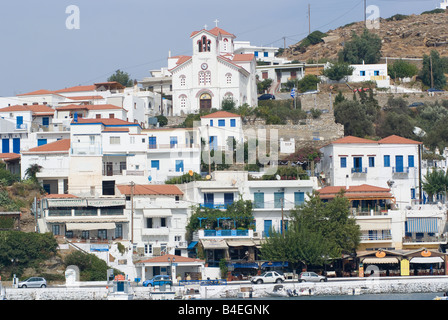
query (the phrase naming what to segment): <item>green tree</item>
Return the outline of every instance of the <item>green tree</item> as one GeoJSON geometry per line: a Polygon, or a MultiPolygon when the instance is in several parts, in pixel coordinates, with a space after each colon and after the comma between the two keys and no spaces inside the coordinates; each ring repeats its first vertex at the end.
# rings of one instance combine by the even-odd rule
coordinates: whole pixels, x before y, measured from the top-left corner
{"type": "MultiPolygon", "coordinates": [[[[65,257],[64,262],[65,266],[75,265],[79,268],[80,272],[80,281],[103,281],[107,280],[107,271],[109,268],[106,262],[93,254],[89,254],[79,251],[74,251],[65,257]]],[[[118,270],[114,270],[114,274],[118,274],[120,272],[118,270]]]]}
{"type": "Polygon", "coordinates": [[[418,74],[419,71],[417,66],[416,65],[401,59],[396,61],[389,67],[388,68],[388,72],[389,76],[393,79],[397,79],[409,77],[410,78],[418,74]]]}
{"type": "Polygon", "coordinates": [[[369,64],[375,64],[379,62],[381,57],[381,50],[382,46],[381,39],[378,35],[371,33],[365,28],[363,32],[360,36],[353,32],[352,39],[345,43],[344,47],[339,53],[339,60],[351,64],[360,64],[364,63],[369,64]]]}
{"type": "Polygon", "coordinates": [[[434,169],[428,172],[425,176],[422,185],[423,190],[427,193],[431,202],[434,200],[432,196],[440,194],[447,191],[448,185],[448,175],[442,170],[434,169]]]}
{"type": "Polygon", "coordinates": [[[446,86],[445,67],[445,62],[440,56],[437,50],[432,50],[429,56],[424,54],[423,59],[423,65],[419,76],[422,81],[424,85],[438,89],[442,89],[446,86]]]}
{"type": "Polygon", "coordinates": [[[326,68],[322,71],[322,74],[331,80],[339,81],[344,78],[353,74],[354,67],[351,67],[349,63],[343,62],[337,62],[339,63],[330,64],[330,67],[326,68]]]}
{"type": "Polygon", "coordinates": [[[374,132],[373,122],[369,118],[367,113],[364,107],[360,102],[356,101],[352,101],[346,100],[335,105],[334,109],[335,121],[340,124],[344,125],[344,134],[347,136],[351,135],[359,137],[363,137],[368,136],[373,134],[374,132]]]}
{"type": "Polygon", "coordinates": [[[157,119],[160,127],[163,127],[167,125],[168,124],[168,120],[165,116],[161,115],[156,116],[157,119]]]}
{"type": "Polygon", "coordinates": [[[297,82],[297,87],[298,91],[303,93],[304,92],[317,89],[317,84],[320,83],[320,79],[315,75],[305,75],[302,79],[297,82]]]}
{"type": "Polygon", "coordinates": [[[133,86],[134,83],[130,76],[127,72],[124,72],[119,69],[117,70],[116,70],[114,74],[110,76],[107,80],[109,82],[117,82],[121,84],[126,87],[130,87],[133,86]]]}
{"type": "Polygon", "coordinates": [[[25,177],[33,182],[37,183],[37,173],[39,173],[42,168],[43,167],[37,164],[31,164],[25,171],[25,177]]]}

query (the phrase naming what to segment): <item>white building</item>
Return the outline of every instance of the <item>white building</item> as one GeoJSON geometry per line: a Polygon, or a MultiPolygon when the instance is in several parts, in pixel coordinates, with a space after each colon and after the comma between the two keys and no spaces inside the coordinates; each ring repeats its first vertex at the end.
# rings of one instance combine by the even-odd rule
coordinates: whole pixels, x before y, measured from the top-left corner
{"type": "Polygon", "coordinates": [[[244,135],[242,127],[242,120],[240,115],[231,113],[226,111],[218,111],[201,117],[201,123],[200,130],[201,137],[205,142],[209,144],[209,150],[232,150],[237,146],[232,146],[233,140],[234,139],[236,144],[242,144],[244,141],[244,135]]]}
{"type": "Polygon", "coordinates": [[[173,115],[196,113],[203,110],[207,111],[213,108],[220,109],[222,101],[226,98],[232,99],[237,106],[247,103],[251,106],[257,106],[256,80],[255,75],[256,62],[253,54],[234,54],[234,35],[216,27],[210,30],[203,29],[192,33],[190,37],[192,42],[193,55],[172,57],[168,59],[168,68],[172,75],[173,115]]]}
{"type": "Polygon", "coordinates": [[[251,45],[250,41],[234,41],[234,50],[235,54],[253,54],[256,60],[265,63],[272,65],[277,65],[286,63],[291,61],[284,58],[276,57],[276,54],[280,49],[277,47],[257,46],[251,45]]]}
{"type": "Polygon", "coordinates": [[[391,188],[392,194],[396,198],[398,207],[404,208],[418,201],[419,197],[419,177],[421,143],[419,142],[393,135],[383,139],[376,141],[349,136],[336,140],[320,149],[323,154],[321,162],[321,170],[325,176],[326,184],[332,186],[357,186],[365,184],[385,188],[391,188]]]}
{"type": "Polygon", "coordinates": [[[347,82],[360,82],[371,81],[376,82],[378,88],[386,88],[390,87],[390,79],[387,68],[387,64],[355,64],[350,66],[354,68],[352,75],[347,77],[347,82]]]}

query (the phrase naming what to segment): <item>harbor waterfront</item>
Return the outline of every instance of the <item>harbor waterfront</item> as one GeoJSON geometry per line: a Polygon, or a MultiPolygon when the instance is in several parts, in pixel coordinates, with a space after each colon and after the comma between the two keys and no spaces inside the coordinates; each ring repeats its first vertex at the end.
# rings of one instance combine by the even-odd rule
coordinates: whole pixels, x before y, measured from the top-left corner
{"type": "MultiPolygon", "coordinates": [[[[420,294],[433,293],[437,296],[443,296],[448,290],[448,276],[418,276],[414,277],[395,277],[381,278],[377,277],[361,278],[343,278],[331,279],[327,282],[315,283],[301,283],[289,281],[279,284],[286,290],[290,289],[303,294],[297,295],[301,298],[334,299],[344,299],[352,296],[375,295],[386,295],[394,300],[394,294],[409,294],[409,299],[413,299],[413,294],[420,294]]],[[[78,286],[50,286],[46,288],[30,289],[32,288],[22,289],[4,286],[7,300],[108,300],[110,289],[105,282],[82,283],[78,286]]],[[[273,296],[272,292],[278,284],[252,284],[248,282],[230,282],[225,285],[200,286],[200,299],[207,300],[233,299],[246,297],[245,301],[251,300],[250,297],[256,299],[292,299],[287,296],[273,296]],[[249,287],[251,295],[241,296],[241,292],[247,291],[249,287]]],[[[131,292],[134,300],[151,300],[150,291],[155,289],[139,286],[131,286],[131,292]]],[[[186,299],[182,294],[184,286],[175,286],[171,288],[176,292],[176,297],[180,299],[186,299]]]]}

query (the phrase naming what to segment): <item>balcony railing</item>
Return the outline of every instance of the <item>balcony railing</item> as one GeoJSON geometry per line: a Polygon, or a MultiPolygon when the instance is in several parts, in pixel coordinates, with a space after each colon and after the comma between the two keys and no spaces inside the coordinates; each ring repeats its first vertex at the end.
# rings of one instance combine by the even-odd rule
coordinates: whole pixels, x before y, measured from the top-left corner
{"type": "Polygon", "coordinates": [[[367,172],[367,167],[354,167],[352,168],[351,169],[351,173],[355,173],[366,174],[367,172]]]}
{"type": "Polygon", "coordinates": [[[390,234],[362,234],[360,238],[361,241],[391,241],[392,239],[392,235],[390,234]]]}
{"type": "Polygon", "coordinates": [[[227,209],[227,207],[232,203],[202,203],[204,204],[200,204],[200,208],[218,209],[227,209]]]}
{"type": "Polygon", "coordinates": [[[200,239],[201,238],[206,238],[219,237],[223,238],[240,237],[249,237],[249,238],[253,237],[253,230],[247,229],[223,229],[219,230],[207,229],[203,230],[201,229],[198,234],[200,239]]]}
{"type": "Polygon", "coordinates": [[[409,167],[393,167],[392,169],[392,173],[397,173],[408,174],[409,172],[409,167]]]}
{"type": "Polygon", "coordinates": [[[403,238],[403,243],[409,243],[413,244],[418,243],[442,243],[446,244],[447,242],[447,238],[443,236],[436,236],[424,235],[420,237],[416,237],[418,236],[412,237],[408,236],[403,238]]]}

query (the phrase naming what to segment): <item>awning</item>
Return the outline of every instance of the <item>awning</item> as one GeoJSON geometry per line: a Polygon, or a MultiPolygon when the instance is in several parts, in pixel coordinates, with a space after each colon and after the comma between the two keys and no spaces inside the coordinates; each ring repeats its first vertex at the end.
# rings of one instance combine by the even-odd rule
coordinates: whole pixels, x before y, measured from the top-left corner
{"type": "Polygon", "coordinates": [[[88,206],[99,207],[121,206],[123,206],[125,205],[125,199],[110,199],[107,198],[103,199],[89,199],[87,200],[88,206]]]}
{"type": "Polygon", "coordinates": [[[66,229],[67,231],[72,230],[91,230],[110,229],[115,229],[117,224],[113,223],[109,222],[110,223],[66,223],[66,229]]]}
{"type": "Polygon", "coordinates": [[[408,218],[406,222],[406,232],[411,233],[438,233],[438,218],[408,218]]]}
{"type": "Polygon", "coordinates": [[[198,242],[199,241],[193,241],[188,245],[187,250],[191,250],[195,247],[198,242]]]}
{"type": "Polygon", "coordinates": [[[212,249],[210,250],[217,249],[227,249],[228,247],[228,246],[225,240],[201,240],[204,249],[212,249]]]}
{"type": "Polygon", "coordinates": [[[443,258],[439,257],[415,257],[410,260],[410,263],[419,263],[423,264],[428,263],[442,263],[444,262],[443,258]]]}
{"type": "Polygon", "coordinates": [[[261,265],[262,268],[271,267],[286,267],[288,266],[288,262],[266,262],[261,265]]]}
{"type": "Polygon", "coordinates": [[[242,268],[251,269],[253,268],[258,269],[258,264],[256,263],[234,263],[233,266],[235,269],[238,268],[242,268]]]}
{"type": "Polygon", "coordinates": [[[48,208],[49,207],[86,207],[87,205],[87,200],[85,199],[75,198],[71,198],[65,199],[67,198],[64,198],[60,199],[47,199],[48,208]]]}
{"type": "Polygon", "coordinates": [[[360,227],[361,232],[362,231],[375,230],[390,230],[391,228],[391,223],[390,219],[367,219],[365,220],[357,219],[357,223],[360,227]]]}
{"type": "Polygon", "coordinates": [[[172,216],[172,214],[171,209],[143,209],[143,213],[144,217],[167,217],[172,216]]]}
{"type": "Polygon", "coordinates": [[[389,263],[395,264],[399,263],[399,259],[394,257],[386,257],[382,258],[372,257],[368,257],[370,258],[365,258],[362,262],[366,264],[391,264],[389,263]]]}
{"type": "Polygon", "coordinates": [[[255,244],[252,240],[248,239],[239,239],[237,240],[226,240],[228,246],[235,247],[245,246],[249,246],[250,247],[255,246],[255,244]]]}

